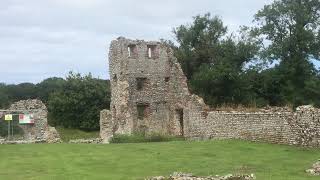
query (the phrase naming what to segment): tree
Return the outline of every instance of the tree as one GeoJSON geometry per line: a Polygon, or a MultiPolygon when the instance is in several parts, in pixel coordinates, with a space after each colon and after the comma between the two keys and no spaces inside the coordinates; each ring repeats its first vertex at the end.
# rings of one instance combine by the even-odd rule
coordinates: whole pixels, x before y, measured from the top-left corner
{"type": "Polygon", "coordinates": [[[271,61],[280,60],[280,65],[276,67],[282,76],[283,75],[282,93],[285,98],[287,103],[291,103],[295,105],[310,103],[313,101],[305,97],[306,87],[310,85],[310,80],[313,79],[318,82],[314,66],[310,61],[310,59],[314,59],[319,60],[320,52],[320,0],[278,0],[266,6],[255,15],[255,21],[257,22],[257,26],[255,29],[256,36],[261,37],[267,45],[261,55],[261,57],[271,61]]]}
{"type": "Polygon", "coordinates": [[[244,69],[244,65],[249,62],[253,59],[258,49],[259,49],[255,42],[249,40],[241,39],[235,40],[234,37],[230,37],[225,40],[222,40],[220,43],[217,54],[214,58],[215,58],[215,63],[203,64],[199,69],[194,75],[190,81],[191,86],[194,91],[202,96],[206,101],[210,105],[214,106],[224,104],[251,104],[254,98],[250,95],[252,89],[248,89],[249,86],[247,80],[244,75],[245,71],[244,69]]]}
{"type": "Polygon", "coordinates": [[[13,85],[15,84],[5,85],[3,92],[7,95],[8,100],[7,104],[11,104],[12,103],[20,100],[33,99],[37,98],[37,92],[36,85],[35,85],[32,83],[20,83],[22,84],[13,85]]]}
{"type": "Polygon", "coordinates": [[[9,99],[8,95],[6,91],[6,85],[2,83],[0,83],[0,109],[5,108],[9,105],[9,99]]]}
{"type": "Polygon", "coordinates": [[[318,107],[320,107],[320,74],[318,70],[318,74],[315,76],[311,78],[307,81],[306,80],[305,94],[306,98],[310,100],[309,103],[310,104],[312,104],[318,107]]]}
{"type": "Polygon", "coordinates": [[[94,79],[91,74],[83,76],[71,72],[66,79],[66,83],[63,83],[62,89],[59,90],[50,95],[48,103],[48,109],[49,113],[50,123],[56,126],[62,126],[68,128],[78,128],[86,130],[99,130],[99,112],[103,109],[109,107],[110,101],[110,97],[108,92],[109,86],[109,81],[94,79]]]}
{"type": "Polygon", "coordinates": [[[46,104],[47,104],[50,94],[51,94],[60,90],[62,90],[63,86],[66,82],[63,78],[53,77],[52,78],[48,78],[37,84],[37,94],[38,98],[39,98],[46,104]]]}
{"type": "Polygon", "coordinates": [[[224,26],[222,20],[217,17],[211,18],[210,14],[206,14],[203,16],[196,16],[192,24],[190,25],[182,25],[175,29],[174,33],[179,44],[179,47],[175,48],[175,53],[190,83],[192,91],[202,96],[209,105],[216,105],[228,103],[236,104],[237,103],[243,103],[247,104],[251,101],[246,98],[250,95],[244,90],[244,79],[241,78],[245,64],[253,59],[259,49],[259,42],[250,36],[248,28],[242,28],[238,37],[232,35],[226,36],[227,32],[227,27],[224,26]]]}
{"type": "MultiPolygon", "coordinates": [[[[40,99],[47,105],[49,113],[49,122],[53,125],[58,125],[67,127],[80,128],[90,130],[96,130],[99,126],[99,111],[105,108],[109,108],[110,100],[110,84],[108,80],[95,79],[91,75],[81,76],[80,74],[70,73],[66,79],[54,77],[46,79],[40,83],[36,84],[28,83],[23,83],[16,85],[12,84],[8,85],[0,83],[0,108],[6,109],[12,103],[16,101],[28,99],[40,99]]],[[[5,128],[6,124],[0,124],[0,128],[5,128]]]]}
{"type": "Polygon", "coordinates": [[[220,43],[221,38],[225,35],[227,31],[227,27],[224,26],[222,20],[217,17],[213,17],[208,13],[203,16],[197,15],[199,16],[194,17],[193,23],[190,25],[182,25],[174,29],[174,33],[177,41],[179,45],[175,54],[181,65],[184,72],[188,79],[191,79],[194,73],[199,69],[201,65],[205,64],[214,63],[218,47],[220,43]]]}

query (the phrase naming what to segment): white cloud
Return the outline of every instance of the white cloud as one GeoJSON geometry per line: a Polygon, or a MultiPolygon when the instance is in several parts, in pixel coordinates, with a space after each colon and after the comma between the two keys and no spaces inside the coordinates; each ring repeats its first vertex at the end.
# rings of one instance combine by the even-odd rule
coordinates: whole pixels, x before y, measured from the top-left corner
{"type": "Polygon", "coordinates": [[[92,72],[96,76],[103,78],[108,78],[107,53],[109,42],[119,36],[142,39],[155,40],[162,38],[172,38],[172,28],[192,21],[193,16],[209,12],[213,15],[219,15],[233,32],[241,25],[250,25],[254,13],[272,0],[236,0],[165,0],[159,1],[141,0],[137,1],[127,0],[38,0],[0,0],[0,82],[12,83],[25,82],[38,82],[48,77],[55,76],[65,76],[68,71],[75,70],[84,73],[92,72]]]}

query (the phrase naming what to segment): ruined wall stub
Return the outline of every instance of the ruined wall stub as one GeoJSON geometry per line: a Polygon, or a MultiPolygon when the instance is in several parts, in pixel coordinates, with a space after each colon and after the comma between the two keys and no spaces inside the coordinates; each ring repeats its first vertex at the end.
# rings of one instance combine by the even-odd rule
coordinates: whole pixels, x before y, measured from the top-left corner
{"type": "Polygon", "coordinates": [[[46,142],[51,143],[60,142],[60,137],[58,133],[55,128],[48,125],[47,118],[47,109],[45,105],[42,101],[35,99],[31,99],[27,100],[23,100],[13,103],[8,110],[9,112],[14,113],[25,113],[32,113],[34,116],[34,124],[21,124],[17,125],[23,130],[23,139],[21,140],[32,142],[46,142]]]}
{"type": "Polygon", "coordinates": [[[184,131],[183,117],[183,113],[188,101],[192,98],[188,90],[186,79],[180,66],[176,59],[173,55],[173,51],[163,43],[151,41],[131,40],[121,37],[111,42],[109,54],[109,63],[111,87],[111,99],[110,112],[106,111],[100,112],[103,118],[109,117],[109,120],[102,121],[101,134],[102,137],[112,136],[113,133],[122,134],[130,134],[135,132],[150,133],[157,133],[175,135],[183,135],[184,131]]]}

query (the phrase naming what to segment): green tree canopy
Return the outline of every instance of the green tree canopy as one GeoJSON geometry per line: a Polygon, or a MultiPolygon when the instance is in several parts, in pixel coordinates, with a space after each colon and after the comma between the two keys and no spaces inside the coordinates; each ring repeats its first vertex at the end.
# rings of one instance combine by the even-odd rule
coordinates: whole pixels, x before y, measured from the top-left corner
{"type": "Polygon", "coordinates": [[[63,82],[62,89],[58,91],[51,94],[49,98],[48,104],[49,116],[51,124],[56,125],[63,126],[67,128],[78,128],[88,130],[99,130],[99,112],[103,109],[108,108],[110,103],[110,92],[108,92],[109,86],[109,81],[94,79],[91,74],[83,76],[71,72],[66,79],[66,83],[63,82]]]}
{"type": "Polygon", "coordinates": [[[51,94],[57,91],[62,90],[63,86],[66,82],[63,78],[53,77],[52,78],[48,78],[44,80],[38,84],[37,85],[37,92],[38,98],[39,98],[46,104],[47,104],[50,94],[51,94]]]}
{"type": "Polygon", "coordinates": [[[251,37],[247,28],[241,29],[239,36],[227,35],[227,28],[223,23],[221,19],[216,16],[212,18],[210,14],[206,14],[203,16],[196,16],[191,24],[187,25],[182,25],[175,29],[174,32],[179,45],[176,49],[175,53],[185,73],[190,80],[190,84],[193,91],[203,97],[208,104],[213,105],[217,105],[227,103],[248,103],[249,100],[245,98],[249,94],[243,90],[246,83],[243,82],[241,75],[243,73],[245,64],[251,61],[255,56],[259,50],[259,41],[251,37]]]}
{"type": "Polygon", "coordinates": [[[318,78],[316,70],[310,60],[312,59],[319,60],[320,50],[320,0],[276,0],[271,4],[266,6],[255,15],[255,20],[257,24],[255,31],[256,36],[260,37],[266,45],[264,50],[262,52],[261,57],[271,61],[280,60],[280,64],[276,67],[280,72],[282,78],[281,90],[286,102],[291,103],[295,105],[313,103],[312,99],[307,98],[310,88],[312,89],[317,86],[318,78]]]}
{"type": "Polygon", "coordinates": [[[202,16],[199,15],[194,18],[192,25],[182,25],[174,29],[174,33],[177,41],[179,44],[178,50],[176,53],[176,55],[181,64],[184,71],[188,79],[191,79],[193,73],[197,71],[199,67],[203,64],[214,63],[216,55],[219,51],[218,50],[220,42],[223,36],[226,35],[227,27],[223,25],[222,20],[216,16],[212,18],[209,13],[202,16]]]}

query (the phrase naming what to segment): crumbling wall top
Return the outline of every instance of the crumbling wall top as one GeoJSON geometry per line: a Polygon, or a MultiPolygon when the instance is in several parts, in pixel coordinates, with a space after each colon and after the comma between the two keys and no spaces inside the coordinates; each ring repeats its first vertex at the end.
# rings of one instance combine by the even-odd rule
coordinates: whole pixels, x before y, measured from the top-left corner
{"type": "Polygon", "coordinates": [[[38,111],[47,111],[47,109],[45,105],[41,100],[35,99],[30,99],[26,100],[22,100],[14,103],[10,106],[9,110],[28,110],[33,111],[31,110],[38,111]]]}

